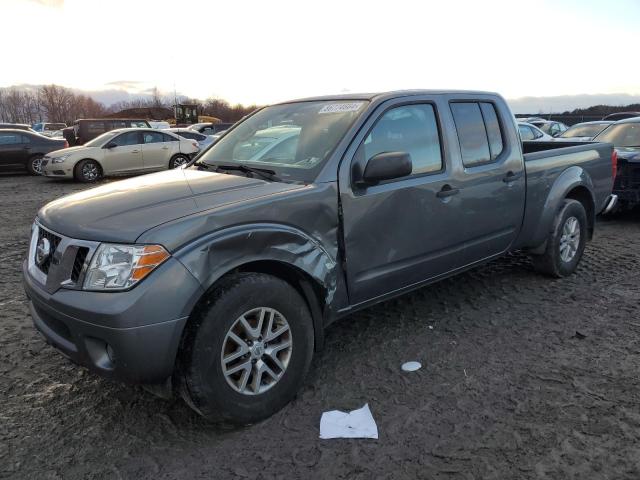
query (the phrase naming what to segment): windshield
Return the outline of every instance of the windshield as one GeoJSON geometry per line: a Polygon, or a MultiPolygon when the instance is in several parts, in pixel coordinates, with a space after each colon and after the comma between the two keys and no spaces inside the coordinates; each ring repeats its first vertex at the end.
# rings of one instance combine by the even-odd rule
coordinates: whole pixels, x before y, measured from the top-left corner
{"type": "Polygon", "coordinates": [[[576,125],[571,127],[559,136],[563,138],[588,137],[595,137],[599,133],[605,129],[609,124],[594,124],[576,125]]]}
{"type": "Polygon", "coordinates": [[[616,147],[640,147],[640,122],[638,123],[631,123],[612,125],[595,138],[598,141],[611,143],[616,147]]]}
{"type": "Polygon", "coordinates": [[[315,178],[329,156],[358,116],[364,109],[366,101],[315,101],[277,105],[265,108],[253,115],[226,134],[216,143],[200,156],[200,161],[209,165],[244,165],[272,170],[283,180],[311,182],[315,178]]]}
{"type": "Polygon", "coordinates": [[[120,132],[116,131],[110,131],[100,135],[92,140],[84,144],[85,146],[90,147],[99,147],[101,146],[120,132]]]}

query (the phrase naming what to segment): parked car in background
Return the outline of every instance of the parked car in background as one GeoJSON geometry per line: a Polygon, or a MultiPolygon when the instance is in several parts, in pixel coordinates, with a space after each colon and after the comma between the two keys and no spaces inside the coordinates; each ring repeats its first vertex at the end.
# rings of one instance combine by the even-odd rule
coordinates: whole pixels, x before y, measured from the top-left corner
{"type": "MultiPolygon", "coordinates": [[[[595,216],[611,205],[613,148],[606,143],[521,142],[508,105],[501,96],[485,92],[412,91],[320,97],[268,106],[248,116],[186,168],[113,183],[58,199],[40,209],[34,222],[27,260],[23,264],[24,283],[34,324],[49,342],[75,361],[107,377],[170,387],[171,380],[190,406],[205,418],[246,424],[257,422],[283,408],[301,387],[315,351],[322,347],[325,327],[339,318],[489,261],[512,250],[526,250],[538,271],[556,278],[574,274],[596,226],[595,216]],[[45,252],[62,261],[49,262],[45,252]],[[59,250],[45,248],[55,242],[59,250]]],[[[562,282],[553,284],[553,290],[562,290],[562,282]]]]}
{"type": "Polygon", "coordinates": [[[604,120],[617,121],[636,117],[640,117],[640,112],[637,112],[632,111],[628,112],[619,112],[607,115],[602,119],[604,120]]]}
{"type": "Polygon", "coordinates": [[[520,135],[522,141],[552,141],[555,139],[538,128],[530,124],[523,122],[518,122],[518,127],[520,135]]]}
{"type": "Polygon", "coordinates": [[[35,133],[36,133],[30,126],[26,124],[10,123],[0,123],[0,129],[16,129],[29,131],[35,133]]]}
{"type": "Polygon", "coordinates": [[[104,176],[140,173],[177,168],[189,162],[191,156],[199,151],[198,143],[178,136],[172,133],[150,129],[118,129],[107,132],[82,145],[52,152],[42,159],[42,174],[48,177],[73,178],[82,182],[92,182],[104,176]]]}
{"type": "Polygon", "coordinates": [[[39,122],[41,123],[36,123],[32,125],[32,129],[37,132],[45,136],[52,137],[53,133],[61,130],[68,127],[65,123],[57,123],[39,122]]]}
{"type": "Polygon", "coordinates": [[[180,136],[187,139],[194,140],[199,144],[200,150],[203,150],[215,141],[213,136],[209,135],[205,135],[193,130],[186,128],[171,128],[166,131],[171,132],[180,136]]]}
{"type": "Polygon", "coordinates": [[[187,128],[191,129],[203,134],[208,135],[213,135],[225,130],[229,129],[234,123],[227,123],[221,122],[219,123],[200,123],[191,125],[187,128]]]}
{"type": "Polygon", "coordinates": [[[589,122],[585,122],[576,124],[570,127],[557,137],[559,139],[569,139],[573,141],[590,141],[610,125],[614,123],[613,121],[593,121],[589,122]]]}
{"type": "Polygon", "coordinates": [[[68,127],[63,130],[64,138],[68,141],[70,146],[82,145],[104,133],[112,130],[124,128],[151,128],[148,121],[143,119],[115,119],[109,118],[107,119],[79,119],[74,122],[72,127],[68,127]]]}
{"type": "Polygon", "coordinates": [[[0,171],[6,172],[11,171],[27,171],[33,175],[40,174],[43,157],[48,153],[68,147],[68,143],[63,139],[51,139],[37,133],[22,129],[0,129],[0,171]]]}
{"type": "Polygon", "coordinates": [[[620,207],[632,207],[640,204],[640,117],[634,117],[618,121],[594,138],[594,141],[613,143],[618,156],[617,167],[617,174],[612,193],[618,195],[620,207]]]}
{"type": "Polygon", "coordinates": [[[526,122],[537,127],[545,133],[555,138],[568,129],[568,128],[564,123],[555,121],[545,120],[534,120],[536,119],[526,122]]]}
{"type": "Polygon", "coordinates": [[[171,128],[171,125],[166,121],[157,121],[149,120],[148,122],[150,127],[156,129],[167,129],[171,128]]]}

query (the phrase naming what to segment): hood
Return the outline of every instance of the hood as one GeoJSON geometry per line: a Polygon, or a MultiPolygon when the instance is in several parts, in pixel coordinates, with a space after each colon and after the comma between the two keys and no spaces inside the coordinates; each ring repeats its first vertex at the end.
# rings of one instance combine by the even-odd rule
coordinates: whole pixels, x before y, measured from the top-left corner
{"type": "Polygon", "coordinates": [[[260,197],[303,188],[302,185],[273,182],[229,174],[215,173],[193,169],[177,169],[115,182],[64,197],[47,204],[38,212],[38,219],[47,227],[71,238],[98,241],[132,243],[145,231],[166,222],[210,209],[252,200],[260,197]]]}
{"type": "Polygon", "coordinates": [[[635,161],[640,162],[640,147],[616,147],[615,149],[618,155],[618,158],[629,161],[635,161]]]}
{"type": "MultiPolygon", "coordinates": [[[[58,150],[53,151],[47,154],[48,157],[55,157],[59,156],[73,153],[80,150],[91,148],[92,147],[78,146],[73,146],[75,147],[70,147],[58,150]]],[[[57,140],[64,141],[64,139],[57,139],[57,138],[53,140],[57,140]]]]}

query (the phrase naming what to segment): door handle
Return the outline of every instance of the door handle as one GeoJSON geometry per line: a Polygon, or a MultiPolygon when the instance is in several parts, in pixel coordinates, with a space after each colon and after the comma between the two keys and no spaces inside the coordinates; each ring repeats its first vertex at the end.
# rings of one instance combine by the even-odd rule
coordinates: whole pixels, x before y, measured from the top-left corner
{"type": "Polygon", "coordinates": [[[131,153],[138,153],[141,151],[137,150],[132,150],[131,153]]]}
{"type": "Polygon", "coordinates": [[[170,148],[166,146],[163,146],[162,149],[167,150],[170,148]]]}
{"type": "Polygon", "coordinates": [[[449,184],[445,184],[440,191],[437,192],[436,195],[439,198],[445,198],[458,194],[460,190],[456,188],[452,188],[449,184]]]}
{"type": "Polygon", "coordinates": [[[508,183],[512,182],[518,179],[522,176],[522,171],[515,173],[513,171],[509,171],[503,178],[503,182],[508,183]]]}

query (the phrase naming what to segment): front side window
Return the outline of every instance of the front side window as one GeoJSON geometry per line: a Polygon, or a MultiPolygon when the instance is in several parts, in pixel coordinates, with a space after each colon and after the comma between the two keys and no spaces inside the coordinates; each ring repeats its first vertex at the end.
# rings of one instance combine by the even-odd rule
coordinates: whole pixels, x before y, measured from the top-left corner
{"type": "Polygon", "coordinates": [[[419,104],[396,107],[384,113],[363,142],[364,155],[367,160],[380,153],[387,152],[404,152],[410,154],[412,165],[412,175],[440,171],[443,166],[438,127],[433,106],[429,104],[419,104]]]}
{"type": "Polygon", "coordinates": [[[457,131],[461,152],[464,167],[469,167],[483,164],[491,161],[491,154],[486,130],[483,118],[479,104],[474,102],[455,102],[450,105],[457,131]]]}
{"type": "Polygon", "coordinates": [[[140,144],[138,132],[127,132],[116,137],[112,142],[119,146],[125,146],[136,145],[140,144]]]}
{"type": "Polygon", "coordinates": [[[321,101],[296,102],[266,107],[243,121],[231,131],[226,134],[200,157],[200,162],[209,165],[236,165],[240,164],[272,170],[282,179],[297,181],[312,181],[316,176],[353,123],[365,109],[368,102],[363,100],[325,100],[321,101]],[[281,143],[294,137],[296,138],[295,149],[282,147],[277,156],[269,155],[270,151],[281,143]]]}

